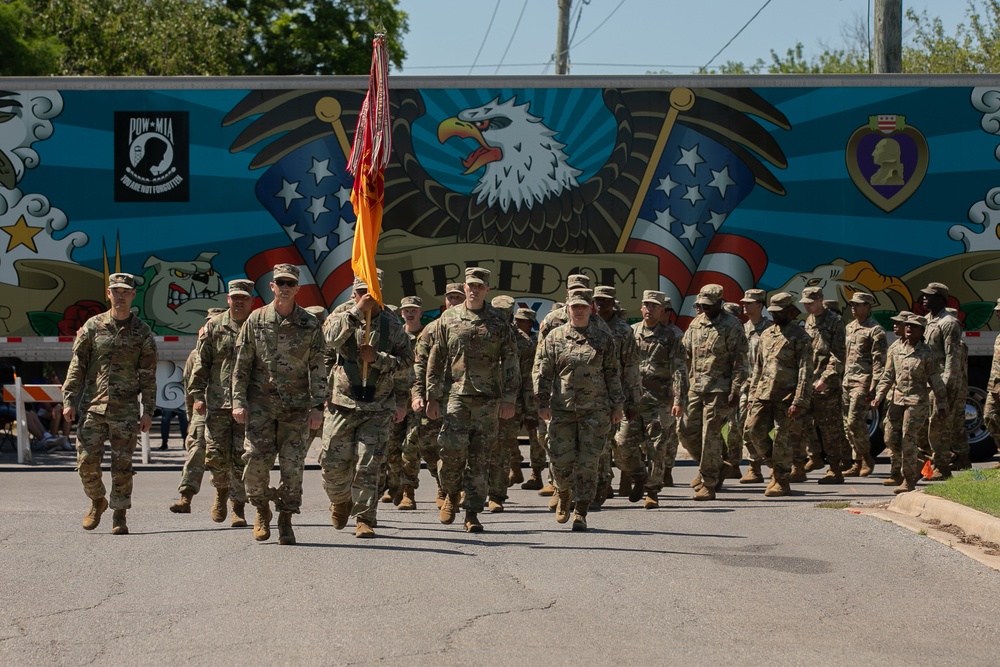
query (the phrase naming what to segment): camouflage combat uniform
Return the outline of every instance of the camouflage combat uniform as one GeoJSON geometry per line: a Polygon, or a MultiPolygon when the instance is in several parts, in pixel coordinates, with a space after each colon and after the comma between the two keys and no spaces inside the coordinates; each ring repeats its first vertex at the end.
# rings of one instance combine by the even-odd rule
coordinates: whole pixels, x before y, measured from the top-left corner
{"type": "MultiPolygon", "coordinates": [[[[831,468],[839,470],[843,458],[847,451],[847,440],[844,432],[842,386],[841,382],[846,354],[846,339],[845,328],[842,318],[831,310],[824,308],[820,314],[807,316],[804,329],[811,339],[813,372],[813,384],[821,379],[827,384],[824,392],[812,391],[811,408],[804,423],[808,436],[799,440],[802,444],[798,451],[793,451],[793,458],[797,464],[805,462],[805,443],[815,441],[815,434],[818,429],[821,442],[822,452],[831,468]]],[[[818,457],[819,451],[809,453],[818,457]]]]}
{"type": "MultiPolygon", "coordinates": [[[[424,460],[432,476],[436,479],[439,459],[438,435],[441,427],[441,420],[430,420],[424,411],[419,414],[412,413],[402,452],[402,468],[400,482],[415,489],[419,487],[420,460],[424,460]]],[[[414,359],[410,392],[411,403],[418,398],[426,402],[427,362],[440,319],[436,319],[425,326],[415,342],[413,351],[414,359]]]]}
{"type": "Polygon", "coordinates": [[[219,490],[227,489],[234,503],[246,503],[247,497],[244,481],[244,456],[245,425],[237,422],[232,418],[233,398],[233,377],[236,360],[236,344],[243,323],[234,320],[228,310],[208,321],[199,333],[196,362],[193,373],[190,391],[195,402],[202,401],[206,406],[205,422],[206,466],[213,474],[212,483],[219,490]]]}
{"type": "Polygon", "coordinates": [[[109,311],[90,318],[77,332],[71,360],[63,387],[64,405],[75,407],[82,416],[78,425],[77,466],[87,496],[92,500],[104,499],[105,491],[101,470],[106,440],[111,442],[111,472],[112,488],[108,505],[113,511],[130,509],[133,484],[132,458],[137,442],[140,397],[143,413],[151,416],[155,408],[157,352],[151,330],[145,322],[133,315],[122,323],[117,322],[109,311]]]}
{"type": "Polygon", "coordinates": [[[942,399],[946,408],[943,418],[939,412],[937,403],[933,403],[930,408],[928,436],[933,453],[935,467],[939,469],[950,468],[953,456],[969,455],[969,445],[964,428],[964,409],[966,397],[960,390],[962,374],[961,359],[962,326],[956,318],[943,309],[935,316],[928,313],[924,341],[932,351],[941,371],[941,376],[947,389],[947,395],[942,399]]]}
{"type": "Polygon", "coordinates": [[[487,453],[498,432],[498,403],[516,403],[518,375],[516,346],[507,314],[486,303],[481,311],[471,311],[463,303],[447,310],[442,314],[429,356],[426,380],[426,398],[441,403],[443,418],[438,440],[440,448],[438,475],[439,482],[446,493],[457,498],[460,491],[465,490],[464,509],[468,512],[477,513],[483,509],[487,488],[487,453]]]}
{"type": "Polygon", "coordinates": [[[532,369],[537,348],[537,334],[527,334],[515,327],[515,341],[519,359],[520,381],[519,397],[515,404],[515,416],[513,420],[500,420],[513,422],[505,426],[507,430],[502,436],[511,467],[520,467],[523,460],[517,436],[522,424],[528,433],[529,445],[529,462],[532,469],[538,471],[544,468],[546,459],[544,449],[538,441],[537,432],[538,427],[537,414],[532,385],[532,369]]]}
{"type": "MultiPolygon", "coordinates": [[[[632,327],[614,316],[606,323],[611,331],[616,343],[620,377],[624,399],[624,408],[626,415],[640,408],[640,402],[642,398],[642,387],[639,367],[640,355],[636,335],[632,327]]],[[[599,489],[598,498],[602,497],[602,482],[605,488],[611,483],[613,476],[612,463],[612,453],[618,451],[617,444],[618,434],[627,426],[624,420],[608,429],[605,445],[600,458],[598,467],[599,489]]]]}
{"type": "Polygon", "coordinates": [[[298,513],[301,504],[303,472],[308,443],[308,416],[311,409],[322,409],[326,394],[326,380],[323,361],[323,342],[319,321],[296,304],[288,317],[281,317],[272,303],[253,312],[241,328],[236,344],[236,361],[233,373],[232,408],[247,410],[244,450],[244,480],[248,498],[257,508],[266,508],[271,496],[269,489],[269,474],[277,456],[280,469],[280,482],[274,501],[278,512],[298,513]]]}
{"type": "MultiPolygon", "coordinates": [[[[857,462],[870,456],[870,444],[866,420],[877,383],[884,371],[887,352],[887,337],[881,326],[870,316],[863,322],[853,321],[846,326],[846,352],[842,399],[844,429],[857,462]]],[[[845,461],[852,453],[846,448],[841,455],[845,461]]]]}
{"type": "Polygon", "coordinates": [[[739,422],[740,430],[738,454],[734,453],[733,447],[729,447],[730,463],[738,463],[734,456],[742,457],[742,451],[745,446],[750,460],[760,462],[760,457],[750,440],[746,425],[746,418],[749,408],[749,401],[750,391],[755,375],[757,358],[759,354],[761,334],[774,324],[773,320],[763,315],[761,320],[756,324],[750,321],[743,324],[744,332],[747,342],[748,375],[741,389],[739,406],[738,410],[741,415],[739,422]]]}
{"type": "Polygon", "coordinates": [[[345,311],[336,312],[327,319],[324,330],[328,358],[336,351],[337,362],[330,370],[328,385],[329,392],[323,430],[323,448],[319,456],[325,490],[332,504],[352,502],[351,515],[370,526],[375,526],[380,467],[385,460],[394,411],[406,405],[413,358],[409,338],[397,319],[384,310],[370,317],[369,340],[377,352],[377,358],[369,364],[367,382],[363,377],[363,364],[359,356],[359,347],[365,344],[365,314],[353,307],[345,311]]]}
{"type": "MultiPolygon", "coordinates": [[[[385,467],[386,477],[384,484],[390,493],[398,498],[399,489],[404,485],[403,478],[403,451],[408,432],[412,424],[418,416],[412,412],[409,400],[405,400],[406,415],[401,422],[390,422],[385,459],[386,463],[385,467]]],[[[408,396],[414,380],[412,360],[416,342],[423,328],[416,332],[410,332],[400,325],[407,338],[411,352],[409,368],[406,373],[405,391],[408,396]]]]}
{"type": "Polygon", "coordinates": [[[193,495],[199,493],[206,466],[206,416],[198,413],[193,409],[193,405],[196,400],[192,392],[192,380],[195,369],[198,351],[197,346],[188,354],[183,371],[183,385],[185,389],[185,406],[189,423],[188,434],[184,444],[186,455],[178,490],[182,495],[187,491],[193,495]]]}
{"type": "Polygon", "coordinates": [[[556,483],[562,493],[572,491],[574,501],[589,503],[595,496],[598,481],[597,474],[598,461],[605,444],[605,437],[611,425],[613,411],[622,409],[624,398],[621,386],[621,368],[616,345],[606,326],[600,329],[592,320],[583,332],[568,324],[557,327],[539,345],[533,370],[533,387],[538,408],[551,408],[552,418],[548,428],[548,453],[556,483]]]}
{"type": "MultiPolygon", "coordinates": [[[[984,423],[995,443],[1000,443],[1000,335],[995,340],[991,368],[986,388],[987,397],[984,409],[984,423]]],[[[1000,299],[994,309],[996,315],[1000,310],[1000,299]]]]}
{"type": "Polygon", "coordinates": [[[684,407],[684,390],[687,380],[682,340],[673,330],[660,322],[650,329],[642,321],[631,326],[631,335],[635,346],[641,393],[637,404],[638,414],[636,418],[624,421],[616,436],[618,457],[617,463],[623,475],[628,475],[637,483],[645,478],[644,490],[656,494],[662,489],[666,464],[666,432],[675,429],[675,419],[671,413],[671,406],[684,407]],[[647,477],[642,448],[645,443],[651,467],[647,477]]]}

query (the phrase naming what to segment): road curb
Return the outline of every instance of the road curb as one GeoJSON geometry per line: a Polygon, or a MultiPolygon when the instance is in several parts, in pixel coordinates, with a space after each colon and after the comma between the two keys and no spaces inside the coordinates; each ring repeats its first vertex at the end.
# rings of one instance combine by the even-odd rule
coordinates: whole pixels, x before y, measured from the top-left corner
{"type": "Polygon", "coordinates": [[[940,497],[929,495],[920,490],[897,495],[890,503],[888,509],[891,511],[924,520],[936,520],[943,524],[955,525],[969,535],[974,535],[996,544],[1000,544],[1000,519],[979,511],[940,497]]]}

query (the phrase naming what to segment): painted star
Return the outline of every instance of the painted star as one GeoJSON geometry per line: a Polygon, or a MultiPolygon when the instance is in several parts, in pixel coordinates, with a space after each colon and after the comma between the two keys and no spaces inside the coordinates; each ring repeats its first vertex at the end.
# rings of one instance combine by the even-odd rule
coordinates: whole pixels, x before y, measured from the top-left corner
{"type": "Polygon", "coordinates": [[[328,159],[320,161],[315,158],[312,158],[312,167],[306,172],[314,175],[316,186],[325,178],[334,176],[333,172],[329,171],[328,167],[330,160],[328,159]]]}
{"type": "Polygon", "coordinates": [[[697,202],[704,199],[700,192],[698,184],[693,186],[686,186],[687,193],[681,198],[690,201],[692,206],[695,206],[697,202]]]}
{"type": "Polygon", "coordinates": [[[339,201],[341,209],[345,204],[350,203],[350,199],[352,191],[351,189],[343,186],[335,193],[335,195],[339,201]]]}
{"type": "Polygon", "coordinates": [[[300,182],[291,183],[284,179],[282,179],[282,187],[274,197],[283,199],[285,203],[285,211],[287,211],[292,201],[305,198],[296,190],[300,182]]]}
{"type": "Polygon", "coordinates": [[[325,196],[321,197],[311,197],[311,204],[308,208],[304,209],[313,216],[313,224],[323,213],[331,211],[325,205],[325,196]]]}
{"type": "Polygon", "coordinates": [[[670,192],[676,187],[677,187],[678,183],[672,180],[669,174],[664,178],[660,179],[658,187],[656,189],[661,191],[668,197],[670,196],[670,192]]]}
{"type": "Polygon", "coordinates": [[[723,213],[717,213],[710,210],[710,216],[706,223],[711,225],[718,231],[723,223],[727,217],[727,215],[723,213]]]}
{"type": "Polygon", "coordinates": [[[719,191],[722,198],[725,198],[728,187],[731,186],[737,185],[735,181],[730,178],[727,165],[720,171],[710,170],[714,178],[708,184],[709,186],[716,187],[719,191]]]}
{"type": "Polygon", "coordinates": [[[41,228],[33,227],[28,225],[22,214],[14,225],[0,227],[1,230],[7,233],[10,237],[7,248],[7,252],[11,252],[13,249],[23,245],[33,252],[37,254],[38,252],[34,239],[36,235],[44,230],[41,228]]]}
{"type": "Polygon", "coordinates": [[[288,225],[282,225],[289,237],[292,243],[306,235],[297,230],[294,224],[288,225]]]}
{"type": "Polygon", "coordinates": [[[329,252],[329,248],[327,244],[327,238],[314,235],[311,243],[307,248],[308,250],[312,250],[314,254],[314,261],[318,261],[320,256],[324,253],[329,252]]]}
{"type": "Polygon", "coordinates": [[[341,244],[347,241],[353,237],[353,222],[340,217],[340,221],[338,226],[334,231],[338,238],[338,244],[341,244]]]}
{"type": "Polygon", "coordinates": [[[670,225],[678,220],[671,213],[669,207],[662,211],[657,211],[654,223],[668,231],[670,230],[670,225]]]}
{"type": "Polygon", "coordinates": [[[697,165],[705,162],[698,153],[698,143],[693,148],[689,149],[680,148],[682,156],[676,163],[678,165],[683,165],[688,167],[693,175],[695,174],[697,165]]]}
{"type": "Polygon", "coordinates": [[[696,241],[704,236],[697,228],[697,224],[683,224],[684,231],[680,236],[680,238],[686,240],[692,248],[695,245],[696,241]]]}

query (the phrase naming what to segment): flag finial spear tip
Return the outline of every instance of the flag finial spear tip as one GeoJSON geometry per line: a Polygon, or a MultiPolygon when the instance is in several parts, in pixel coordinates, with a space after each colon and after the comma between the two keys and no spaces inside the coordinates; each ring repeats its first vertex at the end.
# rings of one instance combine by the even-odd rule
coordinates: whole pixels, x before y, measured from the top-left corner
{"type": "Polygon", "coordinates": [[[382,19],[379,19],[378,23],[376,27],[376,36],[385,36],[386,30],[382,19]]]}

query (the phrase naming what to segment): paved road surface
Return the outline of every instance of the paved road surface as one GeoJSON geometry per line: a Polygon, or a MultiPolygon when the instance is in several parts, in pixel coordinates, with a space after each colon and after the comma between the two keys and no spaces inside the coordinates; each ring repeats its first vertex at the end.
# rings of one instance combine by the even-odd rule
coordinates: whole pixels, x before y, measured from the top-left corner
{"type": "MultiPolygon", "coordinates": [[[[817,502],[838,498],[871,501],[888,498],[878,479],[870,478],[837,488],[798,484],[800,495],[775,502],[736,484],[716,502],[694,503],[686,486],[664,491],[664,508],[649,512],[617,498],[591,517],[591,531],[580,534],[557,524],[536,493],[514,488],[507,513],[484,516],[485,533],[474,537],[438,522],[429,476],[417,494],[419,509],[408,514],[382,504],[377,540],[362,541],[332,528],[318,472],[307,472],[304,512],[295,519],[298,547],[254,542],[249,529],[232,529],[209,521],[210,489],[195,498],[195,514],[174,516],[165,509],[175,496],[178,472],[152,471],[138,474],[129,536],[110,536],[110,512],[95,532],[84,532],[79,524],[87,505],[75,472],[0,472],[0,565],[4,574],[0,664],[401,664],[413,665],[618,664],[834,665],[876,663],[995,665],[1000,627],[1000,575],[927,538],[870,517],[816,507],[817,502]]],[[[676,473],[679,482],[689,481],[695,469],[683,466],[676,473]]]]}

